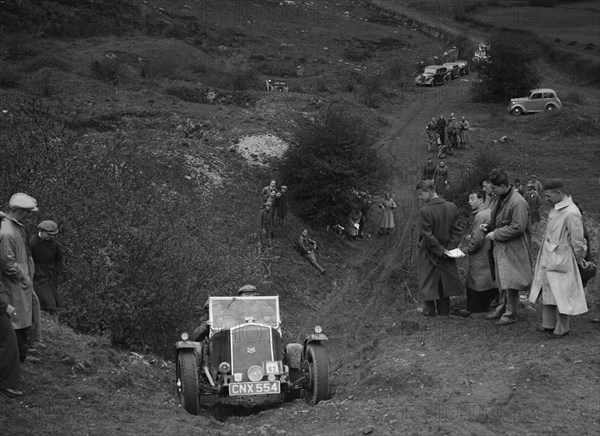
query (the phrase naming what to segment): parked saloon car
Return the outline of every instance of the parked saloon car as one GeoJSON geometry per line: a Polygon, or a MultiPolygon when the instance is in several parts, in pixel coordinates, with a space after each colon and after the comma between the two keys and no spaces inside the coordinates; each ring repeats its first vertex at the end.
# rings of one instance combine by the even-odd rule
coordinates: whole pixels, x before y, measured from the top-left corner
{"type": "Polygon", "coordinates": [[[260,398],[276,401],[290,400],[302,397],[310,404],[316,404],[328,397],[328,363],[323,344],[327,339],[320,326],[316,326],[313,333],[309,334],[302,344],[292,343],[283,346],[278,296],[208,297],[208,337],[201,342],[191,341],[187,333],[183,333],[176,345],[176,385],[179,398],[185,410],[192,414],[198,414],[201,395],[218,395],[242,402],[260,398]]]}
{"type": "Polygon", "coordinates": [[[528,97],[511,99],[507,110],[514,115],[519,115],[523,113],[549,111],[558,110],[562,110],[562,104],[555,91],[551,89],[534,89],[529,92],[528,97]]]}
{"type": "Polygon", "coordinates": [[[469,75],[470,73],[469,66],[466,60],[458,60],[455,62],[459,65],[460,71],[460,75],[469,75]]]}
{"type": "Polygon", "coordinates": [[[455,79],[459,77],[461,74],[461,70],[460,66],[458,62],[447,62],[442,65],[442,66],[447,68],[448,73],[449,71],[450,77],[451,79],[455,79]]]}
{"type": "Polygon", "coordinates": [[[446,83],[450,80],[450,75],[448,72],[446,67],[438,65],[432,65],[425,68],[423,73],[418,75],[415,79],[415,85],[420,86],[431,86],[438,85],[446,83]]]}

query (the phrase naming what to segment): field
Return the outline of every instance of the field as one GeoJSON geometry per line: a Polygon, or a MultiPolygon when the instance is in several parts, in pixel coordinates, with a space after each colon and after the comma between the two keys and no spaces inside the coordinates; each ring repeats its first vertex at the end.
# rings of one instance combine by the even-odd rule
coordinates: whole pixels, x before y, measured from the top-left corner
{"type": "Polygon", "coordinates": [[[530,31],[539,35],[553,47],[576,52],[581,55],[587,56],[596,62],[599,62],[600,50],[600,35],[598,31],[598,21],[600,17],[600,9],[597,4],[580,3],[562,5],[552,8],[515,7],[505,8],[486,8],[473,14],[473,18],[479,22],[496,26],[530,31]]]}
{"type": "MultiPolygon", "coordinates": [[[[600,434],[599,325],[588,321],[600,317],[599,280],[595,277],[586,291],[590,312],[572,318],[570,337],[555,341],[536,331],[541,317],[539,305],[521,304],[519,323],[499,328],[479,316],[458,317],[466,298],[453,298],[453,316],[436,319],[423,318],[416,274],[418,202],[414,190],[427,150],[424,126],[432,116],[455,114],[472,122],[472,145],[448,158],[451,191],[461,208],[465,229],[469,218],[465,195],[457,190],[480,151],[497,154],[513,179],[562,177],[583,207],[595,255],[600,252],[599,118],[600,97],[596,89],[582,86],[549,63],[539,62],[545,85],[556,89],[565,106],[562,113],[511,117],[503,105],[472,102],[475,73],[440,87],[424,89],[413,87],[414,64],[449,49],[453,43],[436,40],[371,7],[370,2],[281,2],[266,1],[186,2],[180,1],[106,2],[102,12],[93,12],[94,3],[61,2],[3,2],[0,91],[2,139],[14,139],[7,125],[24,136],[31,124],[14,122],[24,110],[44,133],[41,111],[26,111],[28,104],[43,108],[79,133],[71,152],[77,156],[61,173],[70,183],[47,179],[42,167],[27,173],[27,182],[14,182],[16,169],[0,161],[2,203],[18,188],[38,198],[45,218],[58,217],[62,231],[59,241],[66,247],[69,275],[62,291],[73,307],[62,307],[61,318],[72,326],[44,319],[43,332],[47,346],[34,354],[41,360],[23,364],[25,396],[19,400],[0,398],[0,428],[2,435],[208,434],[213,435],[563,435],[600,434]],[[179,406],[174,385],[173,345],[179,332],[196,327],[206,295],[230,294],[243,284],[254,283],[263,294],[281,296],[284,341],[300,341],[318,323],[328,336],[332,397],[312,408],[301,401],[252,408],[206,403],[199,416],[190,416],[179,406]],[[322,277],[294,250],[294,241],[306,224],[295,216],[295,203],[285,224],[277,227],[273,250],[259,252],[257,225],[260,189],[274,176],[280,184],[278,148],[294,140],[294,129],[304,118],[315,117],[332,102],[363,118],[378,136],[374,148],[393,170],[388,188],[397,204],[395,233],[388,237],[378,237],[380,210],[372,210],[366,230],[373,236],[355,242],[318,226],[308,229],[321,246],[317,257],[328,273],[322,277]],[[111,306],[116,283],[128,293],[123,314],[139,323],[81,334],[72,330],[111,306]],[[89,159],[91,176],[106,154],[113,159],[104,179],[91,179],[71,171],[89,159]],[[286,80],[290,93],[269,93],[263,88],[266,79],[286,80]],[[75,19],[89,13],[101,20],[84,26],[75,19]],[[152,337],[144,336],[140,326],[164,328],[152,337]],[[126,241],[143,241],[130,253],[126,241]],[[115,341],[115,332],[131,340],[127,343],[115,341]],[[119,184],[132,189],[115,195],[119,184]]],[[[541,243],[548,206],[544,207],[534,246],[541,243]]],[[[469,23],[440,22],[460,34],[469,23]]],[[[470,35],[475,40],[486,37],[486,29],[477,26],[470,35]]]]}

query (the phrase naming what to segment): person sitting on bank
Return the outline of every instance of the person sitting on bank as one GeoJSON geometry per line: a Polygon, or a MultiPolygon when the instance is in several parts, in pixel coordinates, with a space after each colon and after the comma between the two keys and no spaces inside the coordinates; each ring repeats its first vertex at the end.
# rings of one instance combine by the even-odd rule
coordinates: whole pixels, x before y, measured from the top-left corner
{"type": "Polygon", "coordinates": [[[309,260],[321,273],[321,274],[325,274],[326,270],[320,266],[316,259],[315,251],[317,248],[317,243],[313,240],[308,237],[308,233],[307,229],[303,229],[298,239],[298,244],[301,254],[309,260]]]}

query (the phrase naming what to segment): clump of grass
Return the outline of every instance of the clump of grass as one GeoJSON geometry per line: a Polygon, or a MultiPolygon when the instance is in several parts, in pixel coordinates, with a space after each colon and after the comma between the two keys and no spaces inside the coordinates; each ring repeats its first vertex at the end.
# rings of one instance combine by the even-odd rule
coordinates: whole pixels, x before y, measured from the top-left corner
{"type": "Polygon", "coordinates": [[[599,120],[588,115],[580,115],[575,112],[565,110],[541,114],[539,118],[535,124],[531,126],[531,132],[538,134],[548,134],[549,131],[564,137],[572,137],[595,136],[600,135],[600,124],[599,120]]]}
{"type": "Polygon", "coordinates": [[[90,66],[93,77],[103,82],[113,84],[117,84],[122,78],[122,66],[116,59],[106,58],[104,59],[96,60],[92,61],[90,66]]]}
{"type": "Polygon", "coordinates": [[[19,85],[20,78],[18,73],[15,67],[9,64],[1,63],[0,66],[0,88],[13,88],[19,85]]]}

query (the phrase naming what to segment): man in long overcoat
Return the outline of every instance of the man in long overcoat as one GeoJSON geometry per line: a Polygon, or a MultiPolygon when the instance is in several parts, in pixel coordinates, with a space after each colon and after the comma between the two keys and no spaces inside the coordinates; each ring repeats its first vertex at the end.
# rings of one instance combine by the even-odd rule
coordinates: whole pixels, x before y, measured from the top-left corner
{"type": "Polygon", "coordinates": [[[544,185],[544,196],[553,207],[549,212],[545,238],[537,259],[534,278],[530,295],[530,301],[535,302],[541,294],[543,303],[542,310],[542,326],[540,330],[548,332],[550,338],[561,338],[569,333],[569,315],[578,315],[588,311],[583,286],[577,264],[584,266],[587,248],[584,232],[582,218],[579,208],[574,204],[572,198],[566,194],[563,182],[558,179],[550,179],[544,185]]]}
{"type": "Polygon", "coordinates": [[[496,282],[500,291],[500,303],[493,313],[488,314],[487,319],[499,319],[496,325],[506,325],[516,322],[519,299],[519,292],[529,290],[532,276],[531,254],[530,250],[531,236],[528,207],[526,200],[510,185],[506,171],[496,169],[491,172],[490,180],[492,189],[497,198],[491,214],[489,233],[485,237],[493,243],[493,253],[496,282]]]}
{"type": "Polygon", "coordinates": [[[440,142],[440,144],[444,145],[445,144],[446,132],[446,128],[447,124],[445,119],[444,118],[443,114],[442,113],[436,123],[437,125],[437,132],[439,136],[440,142]]]}
{"type": "Polygon", "coordinates": [[[58,320],[58,314],[57,310],[60,303],[60,299],[58,291],[59,286],[63,279],[63,259],[62,248],[54,239],[58,232],[58,226],[54,221],[46,220],[38,224],[38,234],[30,239],[30,244],[31,254],[35,265],[34,284],[34,290],[40,301],[40,309],[51,315],[56,320],[58,320]]]}
{"type": "Polygon", "coordinates": [[[485,234],[480,225],[490,222],[491,210],[485,205],[484,194],[480,191],[473,191],[469,196],[469,204],[473,211],[473,221],[471,233],[467,237],[467,252],[469,256],[469,262],[466,279],[467,301],[467,311],[477,313],[488,312],[493,298],[497,293],[496,285],[491,272],[488,253],[490,248],[490,242],[485,238],[485,234]]]}
{"type": "Polygon", "coordinates": [[[424,204],[419,211],[419,225],[420,229],[418,257],[419,261],[418,276],[421,294],[424,301],[424,315],[428,316],[443,315],[448,315],[450,310],[450,301],[449,297],[463,294],[463,284],[458,273],[456,259],[448,257],[447,251],[457,247],[461,239],[461,230],[458,224],[458,209],[455,204],[444,200],[437,195],[434,184],[430,181],[420,181],[417,187],[419,198],[424,204]]]}
{"type": "Polygon", "coordinates": [[[9,208],[0,225],[0,289],[9,305],[13,306],[16,313],[11,319],[17,338],[20,362],[25,362],[29,345],[29,331],[31,327],[39,324],[39,303],[33,287],[34,264],[28,249],[28,244],[24,222],[32,212],[37,212],[37,201],[26,194],[18,193],[10,197],[9,208]]]}

